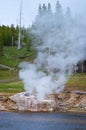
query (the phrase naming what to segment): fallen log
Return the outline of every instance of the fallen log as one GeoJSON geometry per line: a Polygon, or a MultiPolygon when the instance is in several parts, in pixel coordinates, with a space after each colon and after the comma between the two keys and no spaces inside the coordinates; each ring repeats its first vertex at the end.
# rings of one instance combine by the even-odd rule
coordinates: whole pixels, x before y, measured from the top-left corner
{"type": "Polygon", "coordinates": [[[14,70],[14,68],[1,64],[0,63],[0,68],[7,69],[11,70],[9,71],[14,70]]]}

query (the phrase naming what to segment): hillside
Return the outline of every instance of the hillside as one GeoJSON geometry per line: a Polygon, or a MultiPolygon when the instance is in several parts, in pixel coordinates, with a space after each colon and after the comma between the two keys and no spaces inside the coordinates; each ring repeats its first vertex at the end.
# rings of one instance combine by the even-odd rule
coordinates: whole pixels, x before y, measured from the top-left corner
{"type": "MultiPolygon", "coordinates": [[[[17,110],[17,106],[14,102],[9,99],[9,96],[13,95],[17,93],[24,92],[24,89],[22,81],[19,80],[18,74],[19,70],[18,66],[20,62],[25,61],[27,61],[32,62],[36,54],[34,50],[27,51],[26,48],[22,48],[21,50],[17,50],[17,48],[15,47],[6,47],[3,52],[3,56],[0,57],[0,64],[3,65],[1,69],[0,67],[0,110],[8,110],[6,111],[13,110],[17,110]],[[9,67],[15,69],[9,69],[9,67]],[[6,69],[5,67],[6,65],[6,69]]],[[[85,104],[86,98],[86,73],[74,73],[68,80],[68,81],[65,86],[64,92],[59,94],[54,94],[55,106],[55,111],[68,111],[85,112],[86,110],[85,104]],[[78,93],[79,91],[79,95],[78,93]]]]}
{"type": "Polygon", "coordinates": [[[18,51],[17,47],[4,47],[3,51],[3,55],[1,56],[0,57],[0,64],[14,68],[18,68],[18,64],[23,61],[28,61],[32,62],[35,56],[35,52],[31,47],[28,52],[27,50],[28,49],[24,47],[19,50],[18,51]]]}
{"type": "MultiPolygon", "coordinates": [[[[1,68],[0,71],[0,92],[9,92],[11,93],[12,91],[12,94],[15,88],[15,92],[13,93],[18,92],[24,91],[23,90],[23,83],[19,81],[18,72],[19,68],[18,67],[19,63],[23,61],[27,61],[32,62],[36,54],[36,52],[32,49],[31,48],[28,52],[26,48],[23,48],[19,50],[15,47],[5,47],[3,51],[3,56],[0,57],[0,64],[14,68],[14,70],[11,70],[10,72],[10,70],[6,68],[7,69],[1,68]],[[18,90],[17,91],[17,86],[20,86],[18,90]]],[[[68,91],[77,90],[86,91],[86,73],[75,73],[77,74],[73,74],[69,79],[65,86],[66,86],[64,91],[68,91]]]]}

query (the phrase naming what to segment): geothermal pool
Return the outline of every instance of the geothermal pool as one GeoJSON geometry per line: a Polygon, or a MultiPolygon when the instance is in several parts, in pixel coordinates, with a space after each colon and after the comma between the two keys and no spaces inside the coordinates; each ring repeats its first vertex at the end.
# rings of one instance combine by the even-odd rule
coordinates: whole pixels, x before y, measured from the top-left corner
{"type": "Polygon", "coordinates": [[[70,113],[24,113],[8,112],[0,112],[0,130],[86,130],[86,114],[82,114],[70,113]]]}

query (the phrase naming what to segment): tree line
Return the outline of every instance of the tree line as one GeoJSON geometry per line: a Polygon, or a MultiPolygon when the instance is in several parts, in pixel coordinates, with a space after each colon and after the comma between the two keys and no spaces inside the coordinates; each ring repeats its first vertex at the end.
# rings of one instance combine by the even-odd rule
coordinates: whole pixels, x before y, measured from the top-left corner
{"type": "MultiPolygon", "coordinates": [[[[63,53],[63,46],[65,42],[68,47],[68,50],[71,50],[72,46],[69,47],[69,45],[73,45],[73,43],[75,47],[77,44],[77,50],[76,48],[75,53],[77,52],[79,44],[81,43],[81,40],[80,40],[82,36],[81,33],[84,34],[86,33],[85,32],[84,28],[82,28],[80,24],[79,25],[76,19],[72,17],[70,8],[68,6],[66,10],[67,11],[63,11],[63,9],[59,1],[57,1],[55,10],[56,11],[52,12],[51,4],[49,2],[47,6],[44,4],[39,4],[39,6],[38,13],[34,22],[32,26],[32,29],[34,33],[35,37],[34,41],[33,43],[36,48],[37,46],[37,50],[38,50],[43,53],[44,51],[44,53],[48,52],[49,55],[55,55],[55,50],[57,51],[61,48],[62,48],[61,50],[63,53]],[[60,44],[61,42],[61,46],[57,46],[57,44],[58,40],[60,44]],[[56,46],[54,45],[56,42],[56,46]],[[57,43],[56,41],[57,39],[57,43]],[[48,48],[45,48],[46,47],[48,48]]],[[[77,71],[86,72],[86,62],[85,62],[81,64],[80,62],[80,64],[77,71]]],[[[82,47],[85,52],[85,47],[84,41],[86,39],[85,35],[83,35],[82,42],[82,44],[84,44],[82,47]]],[[[65,48],[64,51],[65,53],[67,50],[67,48],[65,48]]],[[[78,54],[82,53],[80,52],[80,50],[78,54]]],[[[70,53],[69,51],[68,56],[70,53]]]]}
{"type": "MultiPolygon", "coordinates": [[[[0,53],[3,49],[3,46],[17,46],[18,44],[19,27],[17,25],[15,28],[14,24],[11,24],[11,26],[0,25],[0,53]]],[[[27,46],[31,43],[31,39],[33,39],[30,34],[32,28],[33,29],[35,26],[36,28],[39,23],[38,21],[40,21],[40,18],[46,15],[47,14],[48,14],[47,17],[48,15],[50,20],[50,16],[52,20],[52,15],[53,15],[51,7],[51,5],[49,2],[47,7],[44,3],[43,6],[40,4],[39,3],[38,13],[36,17],[38,20],[37,20],[38,23],[32,23],[32,27],[30,28],[21,27],[21,42],[23,45],[27,45],[27,46]]],[[[60,1],[57,1],[56,6],[55,16],[59,24],[59,26],[60,26],[63,20],[62,18],[63,16],[62,11],[62,7],[60,3],[58,2],[60,1]],[[60,24],[59,22],[60,20],[60,24]]],[[[71,9],[67,8],[66,16],[69,17],[70,17],[70,10],[71,9]]],[[[47,23],[48,27],[51,23],[47,23]]],[[[46,21],[46,19],[43,20],[46,21]]]]}
{"type": "MultiPolygon", "coordinates": [[[[3,50],[3,47],[6,46],[17,46],[18,45],[18,41],[19,29],[17,25],[16,28],[13,24],[10,26],[6,26],[4,25],[0,26],[0,52],[4,51],[3,50]]],[[[27,46],[27,48],[29,44],[30,46],[31,42],[31,39],[29,34],[30,32],[30,28],[21,27],[21,40],[22,46],[27,46]]]]}

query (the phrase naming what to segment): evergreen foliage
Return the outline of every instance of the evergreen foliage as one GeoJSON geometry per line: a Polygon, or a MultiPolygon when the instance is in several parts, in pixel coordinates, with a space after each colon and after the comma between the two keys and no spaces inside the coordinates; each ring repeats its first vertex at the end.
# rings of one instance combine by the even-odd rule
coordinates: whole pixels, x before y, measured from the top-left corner
{"type": "Polygon", "coordinates": [[[50,33],[47,33],[55,30],[56,30],[57,27],[57,31],[63,32],[61,31],[65,29],[66,29],[68,24],[69,24],[69,27],[72,23],[72,18],[70,8],[67,8],[66,12],[63,12],[62,6],[59,1],[57,1],[55,11],[53,14],[52,9],[50,2],[49,4],[48,2],[48,5],[43,4],[39,4],[39,6],[38,13],[34,22],[32,25],[32,26],[31,30],[34,36],[34,39],[31,40],[34,42],[31,42],[35,45],[34,46],[38,45],[36,46],[41,45],[43,42],[47,42],[42,40],[45,38],[43,37],[47,37],[45,36],[50,33]],[[40,31],[42,30],[43,27],[44,29],[44,31],[40,31]]]}
{"type": "MultiPolygon", "coordinates": [[[[14,27],[13,23],[11,26],[6,26],[4,25],[0,26],[0,55],[3,53],[1,53],[3,50],[3,46],[17,46],[18,42],[18,35],[19,31],[18,26],[14,27]]],[[[28,46],[29,49],[31,42],[29,34],[30,36],[29,32],[30,34],[30,29],[27,28],[27,29],[23,27],[21,29],[21,40],[22,46],[28,46]]]]}

